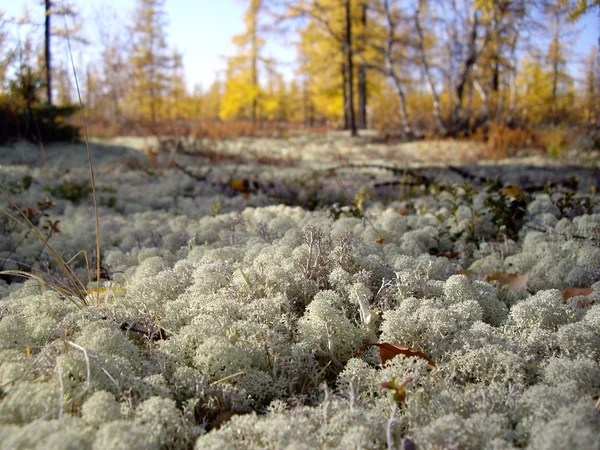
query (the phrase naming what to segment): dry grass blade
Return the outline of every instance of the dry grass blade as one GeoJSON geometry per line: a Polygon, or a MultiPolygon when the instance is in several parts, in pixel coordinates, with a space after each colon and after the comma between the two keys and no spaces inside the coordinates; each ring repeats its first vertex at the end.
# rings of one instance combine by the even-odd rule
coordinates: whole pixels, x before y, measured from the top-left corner
{"type": "Polygon", "coordinates": [[[247,372],[245,371],[241,371],[236,373],[235,373],[220,379],[211,383],[209,386],[215,386],[219,384],[229,380],[233,378],[238,376],[247,374],[247,372]]]}
{"type": "Polygon", "coordinates": [[[7,270],[0,272],[0,274],[12,275],[30,279],[34,279],[38,281],[41,285],[46,286],[55,291],[60,295],[69,300],[81,308],[88,306],[85,296],[81,297],[80,298],[79,294],[73,291],[67,287],[63,287],[56,283],[50,283],[46,280],[40,276],[28,272],[17,270],[7,270]]]}
{"type": "Polygon", "coordinates": [[[98,206],[94,172],[91,152],[88,134],[80,88],[75,66],[71,47],[70,36],[67,25],[66,18],[66,14],[63,17],[66,40],[77,93],[80,109],[80,115],[84,132],[85,141],[88,158],[92,191],[93,203],[94,204],[96,236],[96,265],[97,272],[96,276],[97,284],[97,292],[96,303],[100,304],[100,278],[101,272],[100,233],[98,206]]]}
{"type": "MultiPolygon", "coordinates": [[[[13,208],[19,213],[23,220],[20,219],[4,209],[0,207],[0,212],[10,218],[26,230],[32,233],[36,238],[42,242],[69,282],[69,286],[65,288],[60,288],[55,284],[44,280],[48,285],[59,292],[63,291],[68,292],[68,296],[70,300],[74,297],[78,299],[84,306],[87,306],[86,297],[86,291],[85,287],[79,279],[76,273],[64,259],[48,242],[44,236],[33,224],[26,215],[1,187],[0,192],[4,195],[13,208]]],[[[3,273],[40,279],[40,277],[21,271],[3,271],[3,273]]]]}

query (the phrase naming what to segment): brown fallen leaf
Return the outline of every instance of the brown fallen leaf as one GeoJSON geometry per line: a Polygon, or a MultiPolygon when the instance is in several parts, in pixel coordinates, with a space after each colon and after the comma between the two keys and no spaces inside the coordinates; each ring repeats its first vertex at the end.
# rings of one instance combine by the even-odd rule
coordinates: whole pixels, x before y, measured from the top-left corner
{"type": "Polygon", "coordinates": [[[460,254],[456,252],[441,252],[436,254],[436,257],[444,257],[450,260],[457,258],[460,254]]]}
{"type": "Polygon", "coordinates": [[[362,351],[367,347],[372,346],[377,346],[380,350],[380,357],[383,364],[392,359],[397,355],[402,354],[408,357],[417,357],[426,360],[431,368],[437,368],[432,360],[419,350],[411,347],[387,343],[369,343],[363,345],[355,352],[355,356],[359,356],[362,351]]]}
{"type": "Polygon", "coordinates": [[[459,272],[460,275],[464,275],[472,279],[476,279],[478,278],[478,274],[474,271],[469,269],[464,269],[459,272]]]}
{"type": "Polygon", "coordinates": [[[396,211],[396,212],[398,215],[405,216],[409,215],[409,212],[407,210],[403,209],[399,209],[397,210],[396,211]]]}
{"type": "Polygon", "coordinates": [[[570,298],[578,296],[586,296],[590,294],[595,291],[591,288],[565,288],[567,289],[563,289],[562,294],[563,298],[563,302],[566,303],[570,298]]]}
{"type": "Polygon", "coordinates": [[[216,415],[212,422],[212,429],[218,429],[222,426],[221,425],[228,421],[235,415],[240,415],[240,413],[228,410],[220,410],[216,415]]]}
{"type": "Polygon", "coordinates": [[[517,274],[497,273],[491,275],[485,278],[489,282],[493,281],[497,281],[501,286],[506,286],[512,289],[522,288],[527,289],[527,285],[530,277],[530,273],[528,272],[522,275],[517,274]]]}
{"type": "Polygon", "coordinates": [[[246,179],[237,179],[230,181],[228,184],[231,189],[237,191],[243,192],[247,192],[249,188],[249,181],[246,179]]]}
{"type": "Polygon", "coordinates": [[[385,243],[385,239],[381,237],[380,237],[376,239],[376,242],[381,245],[383,245],[385,243]]]}
{"type": "Polygon", "coordinates": [[[502,189],[502,192],[510,198],[514,200],[515,199],[519,198],[524,197],[524,193],[521,190],[518,185],[514,184],[511,184],[502,189]]]}

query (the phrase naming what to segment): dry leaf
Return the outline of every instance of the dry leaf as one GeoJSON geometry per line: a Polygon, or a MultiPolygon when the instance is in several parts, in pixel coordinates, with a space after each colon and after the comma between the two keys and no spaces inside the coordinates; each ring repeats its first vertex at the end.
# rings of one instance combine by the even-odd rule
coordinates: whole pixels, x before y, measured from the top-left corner
{"type": "Polygon", "coordinates": [[[397,210],[396,211],[396,212],[398,215],[405,216],[409,215],[409,212],[407,210],[403,209],[399,209],[397,210]]]}
{"type": "Polygon", "coordinates": [[[383,245],[385,243],[385,239],[381,237],[380,237],[376,239],[376,242],[381,245],[383,245]]]}
{"type": "Polygon", "coordinates": [[[436,257],[444,257],[450,260],[458,257],[460,254],[456,252],[443,252],[436,254],[436,257]]]}
{"type": "Polygon", "coordinates": [[[461,271],[458,274],[467,276],[467,277],[472,279],[476,279],[478,278],[478,274],[474,271],[469,269],[465,269],[461,271]]]}
{"type": "Polygon", "coordinates": [[[32,220],[32,218],[34,218],[37,213],[36,210],[30,207],[27,207],[23,212],[25,216],[26,216],[28,220],[32,220]]]}
{"type": "Polygon", "coordinates": [[[510,198],[514,200],[515,199],[519,198],[524,197],[524,194],[519,187],[515,184],[511,184],[502,189],[502,192],[510,198]]]}
{"type": "Polygon", "coordinates": [[[228,184],[231,189],[237,191],[243,192],[247,192],[249,187],[249,183],[248,180],[244,179],[237,179],[230,181],[228,184]]]}
{"type": "Polygon", "coordinates": [[[436,367],[432,360],[420,351],[417,349],[405,346],[388,343],[369,343],[361,346],[355,353],[357,357],[366,347],[373,346],[377,346],[380,350],[380,357],[383,364],[392,359],[397,355],[402,354],[408,357],[417,357],[426,360],[432,369],[436,367]]]}
{"type": "Polygon", "coordinates": [[[212,422],[212,429],[219,429],[224,423],[228,421],[235,415],[239,415],[240,413],[228,410],[220,410],[216,415],[212,422]]]}
{"type": "Polygon", "coordinates": [[[574,297],[579,296],[586,296],[590,294],[594,291],[592,288],[567,288],[562,291],[563,301],[565,304],[570,298],[574,297]]]}
{"type": "Polygon", "coordinates": [[[521,275],[517,274],[497,273],[491,275],[485,278],[487,282],[496,281],[502,286],[506,286],[512,289],[522,288],[527,289],[527,285],[529,280],[530,274],[528,271],[526,274],[521,275]]]}

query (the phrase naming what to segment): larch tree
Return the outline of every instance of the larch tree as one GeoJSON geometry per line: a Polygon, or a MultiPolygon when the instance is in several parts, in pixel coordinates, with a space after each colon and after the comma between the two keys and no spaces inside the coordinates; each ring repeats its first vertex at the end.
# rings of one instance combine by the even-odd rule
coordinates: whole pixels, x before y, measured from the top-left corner
{"type": "Polygon", "coordinates": [[[134,111],[126,111],[125,101],[131,81],[131,70],[127,60],[131,52],[129,31],[115,11],[104,8],[95,12],[97,36],[100,58],[99,62],[101,81],[100,90],[97,94],[96,114],[106,120],[120,123],[125,113],[130,113],[134,111]]]}
{"type": "Polygon", "coordinates": [[[234,118],[249,117],[255,126],[260,119],[261,107],[260,103],[261,95],[260,76],[265,70],[265,66],[271,64],[269,60],[263,57],[262,52],[265,42],[262,33],[264,29],[261,25],[261,15],[263,11],[263,0],[248,0],[249,4],[244,16],[245,32],[237,35],[232,39],[238,50],[234,56],[228,59],[228,65],[226,73],[226,82],[222,108],[222,115],[226,118],[234,118]]]}
{"type": "Polygon", "coordinates": [[[218,77],[212,82],[202,99],[202,119],[217,120],[221,118],[221,114],[224,92],[224,84],[222,80],[218,77]]]}
{"type": "Polygon", "coordinates": [[[174,47],[171,52],[172,65],[168,82],[167,95],[167,99],[168,109],[167,114],[170,119],[174,120],[181,119],[186,115],[186,111],[190,110],[191,106],[188,101],[186,94],[185,76],[184,72],[183,57],[181,53],[174,47]]]}
{"type": "Polygon", "coordinates": [[[314,105],[316,115],[329,118],[335,121],[343,119],[345,129],[348,125],[348,116],[345,104],[346,91],[345,76],[345,68],[340,44],[336,39],[328,34],[324,34],[318,23],[314,20],[310,20],[300,33],[300,38],[297,46],[299,58],[299,70],[303,77],[303,88],[306,97],[304,103],[310,103],[314,105]]]}
{"type": "Polygon", "coordinates": [[[568,94],[569,85],[572,84],[572,80],[567,71],[568,44],[568,40],[573,34],[572,28],[568,22],[569,13],[568,2],[565,0],[554,0],[545,5],[545,12],[551,22],[551,38],[546,56],[546,63],[550,72],[551,92],[549,109],[551,120],[556,123],[564,112],[564,101],[568,94]]]}
{"type": "Polygon", "coordinates": [[[600,107],[599,103],[600,97],[600,51],[595,47],[590,50],[585,62],[585,70],[584,91],[583,100],[584,108],[583,108],[585,120],[589,126],[593,125],[600,126],[600,107]]]}
{"type": "MultiPolygon", "coordinates": [[[[327,65],[330,73],[333,60],[340,70],[330,79],[329,86],[336,83],[341,87],[344,128],[351,131],[352,136],[356,136],[359,122],[362,128],[366,125],[367,77],[368,64],[365,64],[365,58],[359,55],[367,46],[367,30],[369,22],[367,18],[368,0],[289,0],[283,2],[285,9],[284,19],[302,19],[306,22],[300,32],[301,36],[299,51],[302,61],[301,71],[308,73],[311,79],[315,77],[316,71],[309,69],[319,67],[315,60],[321,59],[321,63],[327,65]],[[357,90],[359,91],[359,114],[361,121],[357,119],[355,99],[357,90]],[[358,77],[358,87],[355,81],[358,77]]],[[[328,88],[327,93],[332,93],[328,88]]]]}
{"type": "Polygon", "coordinates": [[[5,13],[0,10],[0,90],[4,90],[8,87],[5,86],[9,69],[15,59],[17,54],[16,49],[10,45],[10,37],[7,28],[7,23],[5,19],[5,13]]]}
{"type": "Polygon", "coordinates": [[[129,60],[132,72],[132,89],[131,94],[138,107],[142,116],[149,116],[152,124],[156,123],[164,103],[164,97],[168,90],[170,74],[173,62],[167,43],[165,30],[166,24],[166,15],[164,11],[164,0],[137,0],[137,5],[133,17],[133,24],[131,28],[132,36],[132,48],[129,60]]]}

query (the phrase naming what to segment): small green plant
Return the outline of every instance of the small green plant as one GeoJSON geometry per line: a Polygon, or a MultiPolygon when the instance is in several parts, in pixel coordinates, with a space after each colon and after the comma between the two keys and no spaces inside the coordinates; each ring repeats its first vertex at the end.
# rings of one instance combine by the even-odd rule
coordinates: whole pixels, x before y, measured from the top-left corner
{"type": "Polygon", "coordinates": [[[587,196],[580,196],[573,192],[560,192],[558,193],[550,194],[559,210],[561,214],[561,217],[565,217],[570,219],[576,216],[584,214],[592,214],[595,203],[591,197],[587,196]]]}
{"type": "Polygon", "coordinates": [[[213,203],[212,202],[211,207],[213,217],[216,217],[219,213],[221,209],[222,203],[221,201],[217,201],[213,203]]]}
{"type": "Polygon", "coordinates": [[[526,214],[527,205],[532,199],[526,196],[514,185],[501,189],[497,184],[493,184],[487,189],[488,196],[483,203],[488,209],[492,217],[492,222],[496,225],[494,238],[498,239],[505,235],[511,239],[516,240],[523,225],[526,214]]]}
{"type": "Polygon", "coordinates": [[[19,182],[8,182],[8,191],[12,194],[19,194],[23,192],[28,190],[32,184],[33,178],[29,175],[24,175],[19,182]]]}
{"type": "Polygon", "coordinates": [[[92,187],[88,181],[76,182],[78,181],[65,181],[65,182],[55,186],[54,187],[46,186],[45,190],[56,197],[76,203],[86,199],[92,192],[92,187]]]}
{"type": "Polygon", "coordinates": [[[446,238],[450,238],[450,226],[446,223],[449,218],[439,213],[435,215],[437,222],[437,229],[438,233],[435,237],[436,243],[436,247],[430,249],[430,254],[435,255],[442,253],[444,250],[442,245],[442,241],[446,238]]]}
{"type": "Polygon", "coordinates": [[[475,222],[477,218],[481,216],[481,213],[474,208],[473,203],[474,197],[477,193],[476,189],[469,183],[465,181],[464,183],[448,190],[452,197],[450,211],[454,219],[454,223],[457,227],[459,223],[457,212],[460,206],[465,206],[469,208],[470,212],[470,219],[466,230],[460,233],[454,235],[450,238],[454,241],[458,240],[462,235],[466,233],[466,237],[468,241],[472,242],[476,241],[476,237],[475,222]]]}

